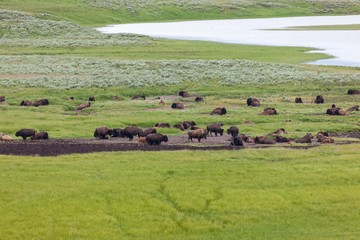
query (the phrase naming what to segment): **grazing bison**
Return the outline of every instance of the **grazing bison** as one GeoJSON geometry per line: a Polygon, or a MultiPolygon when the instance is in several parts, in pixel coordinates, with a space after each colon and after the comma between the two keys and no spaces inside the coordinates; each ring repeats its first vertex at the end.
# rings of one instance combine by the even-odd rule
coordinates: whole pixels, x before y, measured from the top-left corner
{"type": "Polygon", "coordinates": [[[88,101],[96,101],[96,98],[94,96],[90,96],[88,99],[88,101]]]}
{"type": "Polygon", "coordinates": [[[5,96],[0,96],[0,102],[4,102],[5,100],[5,96]]]}
{"type": "Polygon", "coordinates": [[[232,126],[228,129],[227,130],[227,134],[232,136],[233,137],[237,136],[239,133],[239,128],[236,126],[232,126]]]}
{"type": "Polygon", "coordinates": [[[40,100],[35,100],[37,101],[33,102],[32,106],[38,107],[39,106],[45,105],[49,105],[49,103],[48,99],[38,99],[40,100]]]}
{"type": "Polygon", "coordinates": [[[193,121],[183,121],[182,124],[184,127],[186,129],[196,126],[196,123],[193,121]]]}
{"type": "Polygon", "coordinates": [[[77,107],[76,110],[80,111],[91,106],[91,103],[90,102],[86,102],[82,104],[77,107]]]}
{"type": "Polygon", "coordinates": [[[277,112],[275,108],[265,108],[262,113],[259,114],[261,115],[277,115],[277,112]]]}
{"type": "Polygon", "coordinates": [[[69,101],[76,99],[72,96],[70,96],[65,99],[67,100],[71,100],[69,101]]]}
{"type": "Polygon", "coordinates": [[[22,137],[24,141],[25,140],[27,139],[27,137],[31,137],[31,139],[34,135],[35,137],[36,131],[37,130],[31,129],[22,129],[18,131],[17,131],[15,135],[17,137],[22,137]]]}
{"type": "Polygon", "coordinates": [[[155,127],[162,128],[170,128],[171,127],[169,123],[166,123],[163,122],[155,124],[155,127]]]}
{"type": "Polygon", "coordinates": [[[185,128],[182,123],[178,123],[176,124],[172,127],[180,129],[182,131],[186,130],[185,129],[185,128]]]}
{"type": "Polygon", "coordinates": [[[136,95],[131,98],[133,100],[144,100],[147,98],[143,95],[136,95]]]}
{"type": "Polygon", "coordinates": [[[167,142],[168,141],[168,137],[165,135],[163,135],[159,133],[154,133],[156,134],[151,134],[147,136],[146,137],[146,142],[151,145],[160,145],[162,141],[163,142],[167,142]]]}
{"type": "Polygon", "coordinates": [[[198,139],[198,143],[199,141],[200,143],[201,139],[206,139],[207,137],[208,132],[204,129],[200,128],[195,130],[190,131],[186,134],[188,134],[188,139],[190,142],[194,138],[198,139]]]}
{"type": "Polygon", "coordinates": [[[254,140],[255,144],[276,144],[276,141],[272,139],[268,138],[264,136],[256,136],[254,140]]]}
{"type": "Polygon", "coordinates": [[[247,101],[247,105],[250,106],[255,107],[259,107],[260,105],[260,101],[256,98],[248,98],[247,101]]]}
{"type": "Polygon", "coordinates": [[[113,132],[113,130],[108,128],[104,126],[102,127],[96,128],[94,132],[94,137],[100,139],[108,139],[108,135],[111,136],[112,136],[113,132]]]}
{"type": "Polygon", "coordinates": [[[313,135],[311,133],[307,133],[304,137],[296,139],[295,142],[298,143],[311,143],[312,141],[313,135]]]}
{"type": "Polygon", "coordinates": [[[203,97],[201,97],[197,96],[194,101],[196,102],[200,102],[204,100],[203,97]]]}
{"type": "Polygon", "coordinates": [[[244,142],[242,137],[238,135],[234,135],[236,136],[232,136],[230,145],[235,146],[244,146],[244,142]]]}
{"type": "Polygon", "coordinates": [[[281,136],[280,137],[279,135],[275,137],[275,141],[278,142],[290,142],[293,141],[289,138],[288,138],[281,136]]]}
{"type": "Polygon", "coordinates": [[[122,135],[123,129],[119,128],[114,128],[113,130],[112,128],[112,133],[111,137],[124,137],[122,135]]]}
{"type": "Polygon", "coordinates": [[[20,106],[32,106],[32,101],[30,100],[23,100],[20,104],[20,106]]]}
{"type": "Polygon", "coordinates": [[[190,94],[186,91],[180,91],[178,94],[179,96],[184,97],[190,97],[190,94]]]}
{"type": "Polygon", "coordinates": [[[143,136],[143,130],[141,128],[134,126],[130,126],[125,128],[124,128],[122,132],[121,131],[121,136],[124,137],[130,138],[128,139],[131,140],[132,140],[134,136],[138,136],[139,137],[143,136]]]}
{"type": "Polygon", "coordinates": [[[316,96],[314,103],[319,104],[323,104],[324,102],[324,97],[321,95],[317,95],[319,96],[316,96]]]}
{"type": "Polygon", "coordinates": [[[302,98],[301,97],[297,97],[296,99],[295,97],[295,103],[303,103],[302,98]]]}
{"type": "Polygon", "coordinates": [[[219,135],[222,136],[224,131],[225,130],[221,128],[222,124],[216,123],[214,124],[210,124],[207,126],[207,130],[210,136],[212,136],[212,133],[215,133],[215,136],[217,136],[217,134],[221,134],[219,135]]]}
{"type": "Polygon", "coordinates": [[[42,140],[49,139],[49,136],[47,132],[38,132],[40,133],[35,133],[35,135],[30,138],[33,140],[42,140]]]}
{"type": "Polygon", "coordinates": [[[349,88],[348,93],[349,95],[358,94],[360,94],[360,90],[350,89],[349,88]]]}
{"type": "Polygon", "coordinates": [[[227,111],[225,107],[222,108],[218,107],[220,108],[216,108],[209,114],[212,115],[224,115],[228,112],[227,111]]]}
{"type": "Polygon", "coordinates": [[[184,104],[180,102],[174,102],[171,106],[171,108],[176,109],[184,109],[184,104]]]}
{"type": "Polygon", "coordinates": [[[145,137],[151,134],[157,133],[157,130],[154,128],[148,128],[144,130],[143,131],[143,135],[141,135],[145,137]]]}

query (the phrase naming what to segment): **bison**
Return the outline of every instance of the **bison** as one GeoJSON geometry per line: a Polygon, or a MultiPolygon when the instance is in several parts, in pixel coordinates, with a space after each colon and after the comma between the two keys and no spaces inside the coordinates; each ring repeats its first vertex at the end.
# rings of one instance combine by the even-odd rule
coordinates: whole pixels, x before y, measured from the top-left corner
{"type": "Polygon", "coordinates": [[[196,102],[200,102],[204,100],[203,97],[201,97],[197,96],[194,101],[196,102]]]}
{"type": "Polygon", "coordinates": [[[268,138],[264,136],[256,136],[254,140],[255,144],[276,144],[276,141],[270,138],[268,138]]]}
{"type": "Polygon", "coordinates": [[[296,99],[295,97],[295,103],[303,103],[302,98],[301,97],[297,97],[296,99]]]}
{"type": "Polygon", "coordinates": [[[113,132],[113,130],[108,128],[104,126],[102,127],[96,128],[94,132],[94,137],[100,139],[108,139],[108,135],[111,136],[112,136],[113,132]]]}
{"type": "Polygon", "coordinates": [[[182,97],[190,97],[190,94],[186,91],[179,91],[178,95],[182,97]]]}
{"type": "Polygon", "coordinates": [[[158,133],[154,133],[156,134],[151,134],[147,136],[146,137],[146,142],[150,145],[160,145],[162,141],[163,142],[168,142],[168,137],[165,135],[158,133]]]}
{"type": "Polygon", "coordinates": [[[186,134],[188,134],[188,139],[190,142],[194,138],[198,139],[198,143],[199,141],[200,143],[201,139],[206,139],[207,137],[208,132],[204,129],[200,128],[195,130],[190,131],[186,134]]]}
{"type": "Polygon", "coordinates": [[[280,128],[275,131],[267,135],[271,136],[274,136],[284,134],[286,134],[286,132],[284,128],[280,128]]]}
{"type": "Polygon", "coordinates": [[[317,95],[319,96],[316,96],[314,103],[319,104],[323,104],[324,102],[324,97],[321,95],[317,95]]]}
{"type": "Polygon", "coordinates": [[[244,146],[244,142],[241,136],[235,135],[236,136],[232,136],[230,145],[235,146],[244,146]]]}
{"type": "Polygon", "coordinates": [[[70,96],[65,99],[70,101],[76,99],[72,96],[70,96]]]}
{"type": "Polygon", "coordinates": [[[130,126],[125,128],[124,128],[122,132],[121,131],[121,136],[124,137],[130,138],[128,139],[131,140],[132,140],[134,136],[138,136],[139,137],[143,136],[143,130],[141,128],[134,126],[130,126]]]}
{"type": "Polygon", "coordinates": [[[183,121],[182,124],[184,127],[186,129],[196,126],[196,123],[193,121],[183,121]]]}
{"type": "Polygon", "coordinates": [[[96,101],[96,98],[94,96],[90,96],[88,99],[88,101],[96,101]]]}
{"type": "Polygon", "coordinates": [[[345,111],[348,111],[346,112],[359,111],[359,105],[354,105],[356,106],[351,107],[345,111]]]}
{"type": "Polygon", "coordinates": [[[123,129],[119,128],[114,128],[113,130],[112,128],[112,133],[111,137],[124,137],[122,135],[123,129]]]}
{"type": "Polygon", "coordinates": [[[49,136],[47,132],[41,132],[37,133],[34,133],[36,134],[32,136],[31,139],[34,140],[44,140],[49,139],[49,136]]]}
{"type": "Polygon", "coordinates": [[[91,106],[91,103],[90,102],[86,102],[84,103],[79,105],[76,109],[76,110],[80,111],[91,106]]]}
{"type": "Polygon", "coordinates": [[[16,132],[15,136],[18,137],[22,137],[24,141],[25,139],[26,141],[27,137],[31,137],[31,138],[35,136],[36,132],[36,130],[32,129],[26,129],[24,128],[16,132]]]}
{"type": "Polygon", "coordinates": [[[304,137],[296,139],[295,142],[298,143],[311,143],[312,141],[313,135],[311,133],[307,133],[304,137]]]}
{"type": "Polygon", "coordinates": [[[222,124],[216,123],[214,124],[210,124],[207,126],[207,130],[210,136],[212,136],[212,133],[215,133],[215,136],[217,136],[217,134],[221,134],[219,135],[222,136],[224,131],[225,130],[221,128],[222,124]]]}
{"type": "Polygon", "coordinates": [[[32,106],[38,107],[39,106],[45,105],[49,105],[49,103],[48,99],[38,99],[40,100],[35,100],[37,101],[33,102],[32,106]]]}
{"type": "Polygon", "coordinates": [[[173,126],[173,127],[181,130],[182,131],[186,130],[185,129],[184,125],[182,123],[178,123],[173,126]]]}
{"type": "Polygon", "coordinates": [[[334,139],[329,136],[327,136],[323,135],[320,131],[317,135],[317,138],[318,142],[325,143],[334,143],[334,139]]]}
{"type": "Polygon", "coordinates": [[[224,115],[228,112],[227,111],[225,107],[222,108],[218,107],[220,108],[216,108],[209,114],[212,115],[224,115]]]}
{"type": "Polygon", "coordinates": [[[146,141],[146,137],[138,137],[137,142],[138,140],[138,146],[140,146],[142,144],[143,145],[147,143],[146,141]]]}
{"type": "Polygon", "coordinates": [[[141,135],[145,137],[151,134],[157,133],[157,130],[154,128],[148,128],[144,130],[143,129],[143,134],[141,135]]]}
{"type": "Polygon", "coordinates": [[[256,98],[248,98],[247,101],[247,105],[250,106],[255,107],[259,107],[260,105],[260,101],[256,98]]]}
{"type": "Polygon", "coordinates": [[[232,126],[228,129],[227,130],[227,134],[232,136],[233,137],[237,136],[239,133],[239,128],[236,126],[232,126]]]}
{"type": "Polygon", "coordinates": [[[174,102],[171,106],[171,108],[176,109],[184,109],[184,104],[180,102],[174,102]]]}
{"type": "Polygon", "coordinates": [[[259,114],[261,115],[277,115],[277,112],[275,108],[265,108],[262,113],[259,114]]]}
{"type": "Polygon", "coordinates": [[[5,96],[0,96],[0,102],[4,102],[5,100],[5,96]]]}
{"type": "Polygon", "coordinates": [[[289,142],[293,141],[289,138],[281,136],[279,136],[279,135],[275,137],[275,141],[278,142],[289,142]]]}
{"type": "Polygon", "coordinates": [[[0,141],[12,141],[12,138],[9,136],[1,132],[0,133],[0,141]]]}
{"type": "Polygon", "coordinates": [[[170,128],[170,124],[168,123],[160,122],[162,123],[157,123],[156,122],[155,127],[162,128],[170,128]]]}
{"type": "Polygon", "coordinates": [[[360,94],[360,90],[350,89],[349,88],[348,93],[349,95],[358,94],[360,94]]]}
{"type": "Polygon", "coordinates": [[[32,106],[32,101],[30,100],[23,100],[22,102],[21,100],[20,106],[32,106]]]}

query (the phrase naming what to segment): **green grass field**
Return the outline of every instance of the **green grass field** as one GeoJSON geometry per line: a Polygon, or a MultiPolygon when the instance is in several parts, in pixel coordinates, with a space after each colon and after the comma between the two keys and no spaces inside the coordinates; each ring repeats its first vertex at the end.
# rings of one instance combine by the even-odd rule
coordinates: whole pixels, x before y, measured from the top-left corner
{"type": "MultiPolygon", "coordinates": [[[[281,127],[286,129],[289,137],[300,137],[309,132],[328,131],[332,133],[360,132],[360,120],[358,111],[345,116],[326,116],[325,112],[333,103],[345,109],[360,103],[360,95],[347,95],[347,89],[360,89],[360,68],[334,67],[322,67],[303,63],[331,57],[321,54],[308,54],[309,48],[249,46],[192,41],[174,41],[130,34],[104,35],[90,28],[112,23],[294,16],[360,14],[360,2],[351,0],[314,0],[245,1],[213,0],[187,1],[95,0],[75,1],[0,0],[0,96],[6,96],[6,101],[0,104],[0,131],[15,137],[15,132],[24,127],[48,131],[51,138],[92,138],[94,129],[99,126],[120,127],[131,125],[150,127],[159,122],[168,122],[172,125],[180,121],[193,120],[202,127],[215,122],[222,122],[226,128],[232,125],[238,125],[241,132],[254,136],[267,134],[281,127]],[[26,99],[33,100],[47,97],[51,105],[38,107],[20,107],[20,102],[26,99]],[[205,97],[204,103],[194,103],[193,98],[183,99],[176,94],[181,90],[186,90],[193,96],[199,95],[205,97]],[[91,107],[80,112],[75,111],[76,106],[86,101],[90,95],[97,99],[91,107]],[[280,114],[276,116],[258,116],[264,107],[275,107],[280,114]],[[247,97],[259,97],[261,108],[246,107],[247,97]],[[224,116],[209,116],[214,107],[227,107],[228,113],[224,116]],[[173,101],[184,101],[185,110],[174,110],[169,107],[173,101]],[[319,105],[311,103],[317,95],[324,95],[325,104],[319,105]],[[148,100],[129,100],[135,94],[144,94],[148,100]],[[163,107],[158,104],[157,96],[162,96],[166,103],[163,107]],[[302,97],[305,104],[294,104],[295,97],[302,97]],[[76,101],[65,101],[67,96],[74,96],[76,101]],[[121,97],[120,101],[113,101],[115,94],[121,97]]],[[[127,152],[42,157],[0,156],[0,240],[21,239],[359,239],[360,211],[359,196],[359,144],[325,145],[305,150],[277,148],[224,151],[127,152]]],[[[327,30],[358,30],[358,25],[348,26],[329,26],[327,30]]],[[[172,136],[186,134],[176,129],[162,129],[159,131],[172,136]]],[[[325,26],[317,26],[315,30],[323,30],[325,26]]]]}
{"type": "Polygon", "coordinates": [[[150,153],[139,152],[123,153],[108,153],[66,156],[51,158],[2,156],[0,163],[1,168],[0,183],[0,215],[0,235],[2,239],[217,239],[359,239],[359,183],[358,144],[344,146],[326,146],[309,150],[252,149],[236,151],[225,151],[191,152],[187,151],[150,153]]]}

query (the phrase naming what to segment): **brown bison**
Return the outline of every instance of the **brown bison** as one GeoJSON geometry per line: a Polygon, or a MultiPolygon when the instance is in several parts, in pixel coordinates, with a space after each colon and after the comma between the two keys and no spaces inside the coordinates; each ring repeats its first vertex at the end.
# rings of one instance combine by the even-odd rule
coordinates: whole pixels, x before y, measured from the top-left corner
{"type": "Polygon", "coordinates": [[[160,122],[162,123],[157,123],[156,122],[155,127],[162,128],[170,128],[171,127],[169,123],[160,122]]]}
{"type": "Polygon", "coordinates": [[[182,97],[190,97],[190,94],[186,91],[179,91],[178,95],[182,97]]]}
{"type": "Polygon", "coordinates": [[[188,139],[190,142],[194,138],[198,139],[198,143],[199,141],[200,143],[201,139],[206,139],[207,137],[208,132],[204,129],[200,128],[195,130],[190,131],[186,134],[188,134],[188,139]]]}
{"type": "Polygon", "coordinates": [[[349,88],[348,93],[349,95],[358,94],[360,94],[360,90],[350,89],[349,88]]]}
{"type": "Polygon", "coordinates": [[[228,112],[227,111],[225,107],[222,108],[218,107],[220,108],[216,108],[209,114],[212,115],[224,115],[228,112]]]}
{"type": "Polygon", "coordinates": [[[32,101],[30,100],[23,100],[20,104],[20,106],[32,106],[32,101]]]}
{"type": "Polygon", "coordinates": [[[323,104],[324,102],[324,97],[321,95],[317,95],[319,96],[316,96],[314,103],[319,104],[323,104]]]}
{"type": "Polygon", "coordinates": [[[121,136],[124,137],[129,138],[129,140],[131,140],[135,137],[133,136],[137,136],[139,137],[143,136],[143,130],[141,128],[134,126],[130,126],[125,128],[121,131],[121,136]]]}
{"type": "Polygon", "coordinates": [[[230,145],[235,146],[244,146],[244,142],[242,137],[238,135],[234,135],[236,136],[232,136],[230,145]]]}
{"type": "Polygon", "coordinates": [[[268,138],[264,136],[256,136],[254,140],[255,144],[276,144],[276,141],[272,139],[268,138]]]}
{"type": "Polygon", "coordinates": [[[47,132],[38,132],[40,133],[35,133],[35,135],[30,138],[33,140],[44,140],[49,139],[49,136],[47,132]]]}
{"type": "Polygon", "coordinates": [[[301,97],[297,97],[296,99],[295,97],[295,103],[303,103],[302,98],[301,97]]]}
{"type": "Polygon", "coordinates": [[[334,143],[334,139],[329,136],[326,136],[320,132],[317,134],[317,138],[318,142],[325,143],[334,143]]]}
{"type": "Polygon", "coordinates": [[[91,106],[91,103],[90,102],[86,102],[82,104],[77,107],[76,110],[80,111],[91,106]]]}
{"type": "Polygon", "coordinates": [[[286,137],[280,136],[279,135],[275,137],[275,141],[278,142],[288,142],[286,143],[293,141],[291,139],[286,137]]]}
{"type": "Polygon", "coordinates": [[[138,140],[138,146],[142,145],[147,144],[146,139],[146,137],[138,137],[137,142],[138,140]]]}
{"type": "Polygon", "coordinates": [[[247,101],[247,105],[250,106],[255,107],[259,107],[260,105],[260,101],[256,98],[248,98],[247,101]]]}
{"type": "Polygon", "coordinates": [[[348,111],[346,112],[359,111],[359,105],[354,105],[356,106],[351,107],[345,111],[348,111]]]}
{"type": "Polygon", "coordinates": [[[171,106],[171,108],[176,109],[184,109],[184,104],[180,102],[174,102],[171,106]]]}
{"type": "Polygon", "coordinates": [[[271,115],[277,115],[277,112],[275,108],[265,108],[262,113],[259,114],[262,115],[268,115],[266,116],[271,115]]]}
{"type": "Polygon", "coordinates": [[[12,138],[9,136],[1,132],[0,133],[0,141],[12,141],[12,138]]]}
{"type": "Polygon", "coordinates": [[[200,102],[204,100],[203,97],[201,97],[197,96],[194,101],[196,102],[200,102]]]}
{"type": "Polygon", "coordinates": [[[158,133],[154,133],[156,134],[151,134],[147,136],[146,137],[146,142],[150,145],[160,145],[162,141],[163,142],[168,142],[168,137],[165,135],[158,133]]]}
{"type": "Polygon", "coordinates": [[[31,137],[31,138],[35,136],[36,132],[36,130],[32,129],[22,129],[18,131],[17,131],[15,135],[17,137],[22,137],[24,141],[25,139],[26,141],[27,137],[31,137]]]}
{"type": "Polygon", "coordinates": [[[48,99],[38,99],[40,100],[35,100],[37,101],[33,102],[32,106],[38,107],[39,106],[49,105],[49,103],[48,99]]]}
{"type": "Polygon", "coordinates": [[[88,99],[88,101],[96,101],[96,98],[94,96],[90,96],[88,99]]]}
{"type": "Polygon", "coordinates": [[[0,102],[4,102],[5,100],[5,96],[0,96],[0,102]]]}
{"type": "Polygon", "coordinates": [[[111,137],[123,137],[122,134],[123,129],[119,128],[116,128],[112,129],[112,132],[111,137]]]}
{"type": "Polygon", "coordinates": [[[183,130],[184,132],[185,128],[182,123],[176,123],[173,127],[181,130],[182,132],[183,130]]]}
{"type": "Polygon", "coordinates": [[[225,130],[221,128],[222,124],[216,123],[215,124],[211,124],[207,125],[207,130],[210,136],[212,136],[212,133],[215,133],[215,136],[217,136],[217,134],[221,134],[219,135],[222,136],[224,131],[225,130]]]}
{"type": "Polygon", "coordinates": [[[96,128],[94,132],[94,137],[100,139],[108,139],[108,135],[111,136],[112,136],[113,132],[113,129],[110,129],[104,126],[102,127],[96,128]]]}
{"type": "Polygon", "coordinates": [[[236,126],[232,126],[228,129],[227,130],[227,134],[232,136],[233,137],[237,136],[239,133],[239,128],[236,126]]]}
{"type": "Polygon", "coordinates": [[[311,133],[307,133],[304,137],[296,139],[295,142],[298,143],[311,143],[312,141],[313,135],[311,133]]]}
{"type": "Polygon", "coordinates": [[[196,126],[196,123],[193,121],[183,121],[182,124],[184,127],[186,129],[196,126]]]}
{"type": "Polygon", "coordinates": [[[143,95],[136,95],[131,98],[133,100],[144,100],[147,98],[143,95]]]}
{"type": "Polygon", "coordinates": [[[145,137],[151,134],[157,133],[157,130],[154,128],[148,128],[144,130],[143,129],[143,134],[141,135],[145,137]]]}

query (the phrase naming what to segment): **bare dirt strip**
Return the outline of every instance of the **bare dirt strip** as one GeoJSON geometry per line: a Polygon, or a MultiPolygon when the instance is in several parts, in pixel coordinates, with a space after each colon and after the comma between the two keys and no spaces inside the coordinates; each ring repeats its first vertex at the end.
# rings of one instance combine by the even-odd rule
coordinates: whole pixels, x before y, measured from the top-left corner
{"type": "MultiPolygon", "coordinates": [[[[189,150],[238,150],[246,148],[259,148],[278,147],[296,149],[305,149],[323,145],[314,141],[310,144],[297,144],[279,143],[271,145],[248,144],[244,147],[230,146],[230,136],[225,136],[211,137],[204,139],[200,143],[196,141],[192,142],[188,141],[187,136],[169,136],[169,141],[158,146],[142,145],[138,145],[136,138],[131,141],[121,138],[114,138],[106,140],[88,139],[60,139],[36,140],[16,140],[8,142],[0,142],[0,155],[40,156],[55,156],[69,154],[75,154],[101,152],[130,151],[166,151],[189,150]]],[[[360,138],[360,134],[350,134],[346,135],[342,134],[341,137],[344,138],[349,137],[349,140],[336,141],[336,144],[346,144],[355,143],[360,144],[360,141],[354,141],[354,138],[360,138]]]]}

